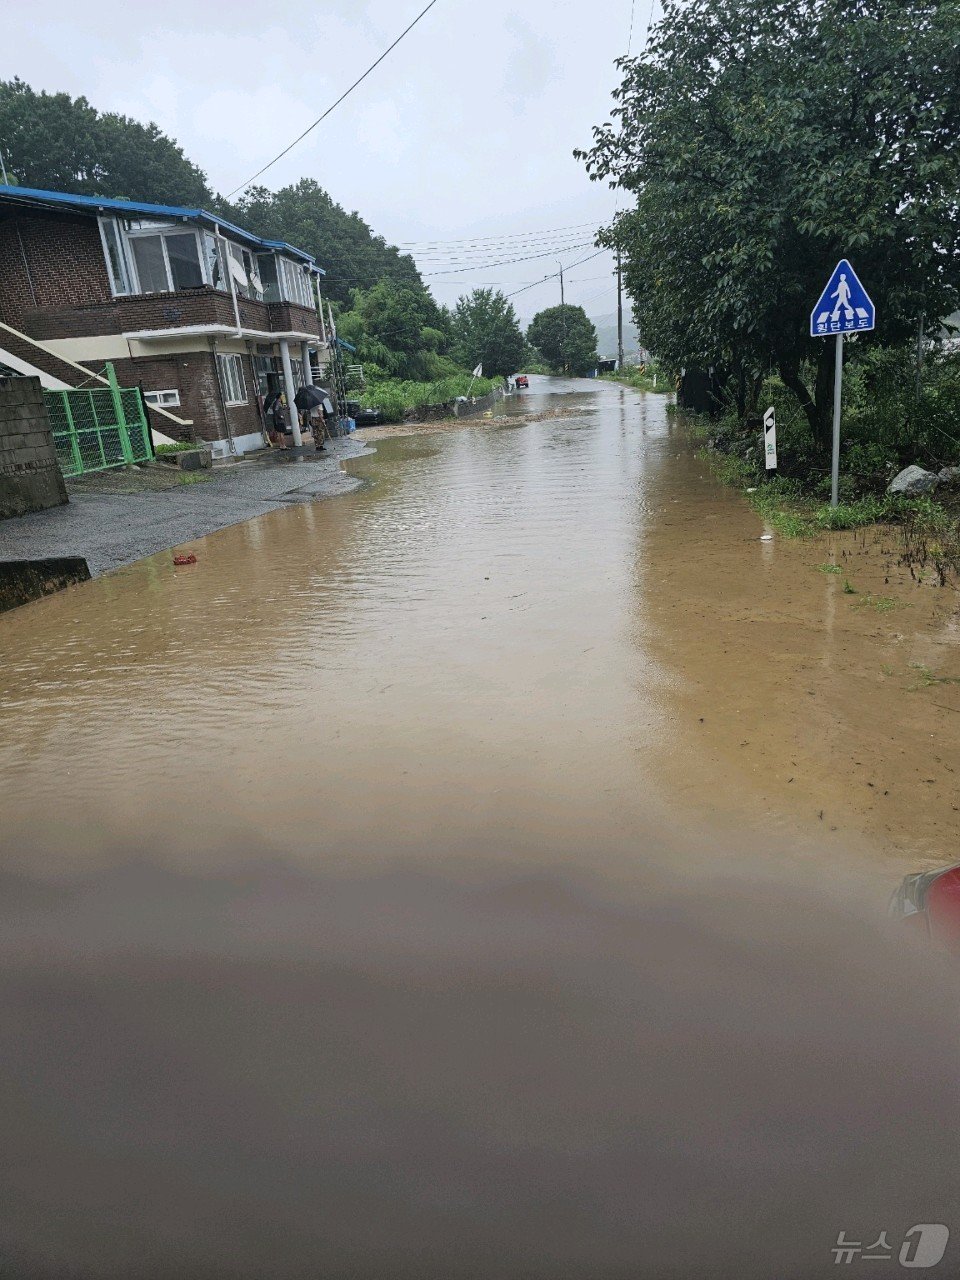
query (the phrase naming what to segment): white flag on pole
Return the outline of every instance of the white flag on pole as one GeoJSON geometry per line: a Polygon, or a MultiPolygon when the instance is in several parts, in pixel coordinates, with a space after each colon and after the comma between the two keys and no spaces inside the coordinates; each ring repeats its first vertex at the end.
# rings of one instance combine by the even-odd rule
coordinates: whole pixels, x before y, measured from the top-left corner
{"type": "Polygon", "coordinates": [[[473,371],[472,376],[476,378],[482,376],[482,362],[476,366],[476,367],[473,371]]]}

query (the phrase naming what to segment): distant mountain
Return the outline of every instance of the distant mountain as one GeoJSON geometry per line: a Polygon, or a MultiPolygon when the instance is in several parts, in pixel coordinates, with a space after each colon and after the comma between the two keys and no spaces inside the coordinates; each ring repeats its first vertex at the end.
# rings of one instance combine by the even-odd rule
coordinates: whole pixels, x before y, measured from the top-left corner
{"type": "MultiPolygon", "coordinates": [[[[590,318],[597,331],[598,339],[597,343],[598,355],[603,359],[615,358],[617,354],[617,320],[616,313],[590,318]]],[[[636,354],[640,347],[637,329],[625,307],[623,327],[625,357],[636,354]]]]}

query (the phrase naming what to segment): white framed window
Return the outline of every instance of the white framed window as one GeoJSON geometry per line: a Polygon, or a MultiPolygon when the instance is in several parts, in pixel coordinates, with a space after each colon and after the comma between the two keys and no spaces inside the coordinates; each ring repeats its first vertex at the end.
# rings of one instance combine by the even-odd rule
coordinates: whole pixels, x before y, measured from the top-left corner
{"type": "Polygon", "coordinates": [[[239,297],[260,301],[289,300],[311,308],[314,304],[309,278],[300,266],[275,254],[259,255],[233,241],[182,223],[102,217],[98,221],[113,296],[170,292],[206,286],[231,293],[231,281],[239,297]]]}
{"type": "Polygon", "coordinates": [[[106,217],[100,219],[100,228],[113,296],[141,293],[156,293],[201,287],[208,282],[209,273],[197,230],[179,223],[164,223],[144,221],[126,221],[106,217]]]}
{"type": "Polygon", "coordinates": [[[113,296],[129,294],[135,292],[131,268],[118,221],[112,218],[100,218],[99,224],[113,296]]]}
{"type": "Polygon", "coordinates": [[[218,354],[217,358],[219,375],[225,404],[229,406],[247,403],[247,396],[243,368],[243,357],[238,354],[218,354]]]}
{"type": "Polygon", "coordinates": [[[166,389],[168,390],[150,391],[144,392],[144,398],[147,404],[156,407],[164,408],[179,407],[181,403],[179,390],[175,389],[166,389]]]}
{"type": "Polygon", "coordinates": [[[209,231],[203,231],[204,258],[208,282],[213,288],[231,293],[231,278],[238,297],[262,301],[264,297],[264,288],[260,273],[259,258],[249,250],[229,240],[222,240],[209,231]],[[225,244],[228,273],[222,270],[221,261],[223,244],[225,244]]]}
{"type": "Polygon", "coordinates": [[[312,309],[314,305],[312,291],[306,271],[300,266],[289,259],[280,256],[278,262],[280,283],[282,295],[286,301],[295,303],[312,309]]]}

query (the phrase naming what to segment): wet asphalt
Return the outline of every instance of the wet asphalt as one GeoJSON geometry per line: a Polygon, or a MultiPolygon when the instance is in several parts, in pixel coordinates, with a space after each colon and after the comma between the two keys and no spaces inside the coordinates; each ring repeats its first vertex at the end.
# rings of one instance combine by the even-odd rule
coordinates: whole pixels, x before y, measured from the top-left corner
{"type": "Polygon", "coordinates": [[[345,493],[359,483],[341,470],[340,462],[368,451],[361,438],[350,437],[329,442],[329,457],[319,459],[307,452],[301,459],[274,452],[264,458],[216,469],[210,480],[159,492],[115,493],[99,492],[73,493],[68,505],[0,522],[0,561],[72,556],[83,556],[94,576],[290,504],[345,493]]]}

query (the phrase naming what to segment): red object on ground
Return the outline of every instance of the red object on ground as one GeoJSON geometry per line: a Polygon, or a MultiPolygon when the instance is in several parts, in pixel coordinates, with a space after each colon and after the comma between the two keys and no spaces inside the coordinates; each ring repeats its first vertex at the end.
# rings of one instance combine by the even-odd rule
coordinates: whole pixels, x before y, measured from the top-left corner
{"type": "Polygon", "coordinates": [[[930,885],[926,894],[926,911],[931,936],[943,947],[954,955],[960,955],[960,868],[955,867],[939,875],[930,885]]]}
{"type": "Polygon", "coordinates": [[[909,930],[926,934],[937,947],[960,958],[960,863],[906,876],[892,899],[891,913],[909,930]]]}
{"type": "Polygon", "coordinates": [[[185,565],[194,564],[197,562],[197,558],[194,553],[190,553],[187,555],[176,555],[173,560],[174,565],[180,566],[185,565]]]}

